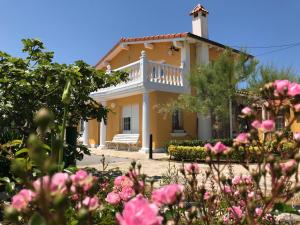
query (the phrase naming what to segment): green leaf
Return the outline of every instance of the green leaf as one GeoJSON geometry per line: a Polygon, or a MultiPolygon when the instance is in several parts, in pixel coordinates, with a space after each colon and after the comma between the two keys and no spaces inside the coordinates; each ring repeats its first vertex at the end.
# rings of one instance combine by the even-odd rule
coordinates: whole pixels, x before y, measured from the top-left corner
{"type": "Polygon", "coordinates": [[[26,148],[24,148],[20,150],[15,153],[15,156],[18,156],[24,153],[28,153],[29,150],[26,148]]]}
{"type": "Polygon", "coordinates": [[[6,188],[7,192],[11,193],[15,191],[15,182],[10,182],[6,184],[6,188]]]}
{"type": "Polygon", "coordinates": [[[7,183],[11,182],[9,181],[11,180],[7,177],[0,177],[0,181],[7,183]]]}
{"type": "Polygon", "coordinates": [[[29,221],[28,225],[47,225],[46,220],[38,213],[34,213],[36,214],[33,214],[29,221]]]}

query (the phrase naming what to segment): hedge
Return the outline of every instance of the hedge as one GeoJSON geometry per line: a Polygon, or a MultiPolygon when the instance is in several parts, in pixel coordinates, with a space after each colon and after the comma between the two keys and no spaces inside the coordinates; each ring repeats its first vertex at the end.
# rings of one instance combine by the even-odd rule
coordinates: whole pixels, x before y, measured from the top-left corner
{"type": "MultiPolygon", "coordinates": [[[[206,150],[205,147],[197,146],[180,146],[170,145],[168,148],[168,153],[172,159],[179,161],[204,161],[208,155],[206,150]]],[[[221,160],[225,160],[228,157],[230,157],[232,161],[243,161],[245,158],[245,151],[241,148],[237,150],[232,150],[230,154],[228,156],[226,155],[221,155],[221,160]]],[[[258,147],[254,147],[250,150],[258,151],[258,147]]],[[[255,158],[251,158],[251,155],[250,157],[250,161],[255,161],[255,158]]]]}
{"type": "Polygon", "coordinates": [[[199,146],[203,146],[207,143],[211,143],[213,145],[218,142],[220,141],[227,146],[232,146],[233,142],[233,139],[228,138],[226,139],[213,139],[208,141],[198,140],[171,140],[166,146],[166,148],[167,150],[170,145],[179,146],[192,146],[194,147],[199,146]]]}

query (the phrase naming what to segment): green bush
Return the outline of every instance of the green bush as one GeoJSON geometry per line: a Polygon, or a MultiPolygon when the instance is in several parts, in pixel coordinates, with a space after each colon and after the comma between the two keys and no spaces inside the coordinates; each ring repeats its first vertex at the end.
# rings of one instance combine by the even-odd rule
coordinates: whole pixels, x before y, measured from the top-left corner
{"type": "Polygon", "coordinates": [[[228,138],[226,139],[213,139],[208,141],[198,140],[172,140],[166,145],[166,149],[168,149],[170,145],[179,146],[192,146],[194,147],[199,146],[203,146],[207,143],[211,143],[213,145],[218,142],[220,141],[227,146],[232,146],[233,142],[233,139],[228,138]]]}
{"type": "MultiPolygon", "coordinates": [[[[170,145],[168,148],[168,154],[175,160],[182,161],[204,161],[208,155],[208,154],[205,147],[197,146],[182,146],[170,145]]],[[[246,157],[246,152],[241,146],[240,148],[236,150],[232,149],[232,151],[227,155],[222,154],[221,156],[221,160],[225,160],[229,158],[233,161],[244,161],[246,157]]],[[[253,157],[255,154],[251,154],[254,150],[257,155],[257,154],[259,150],[257,147],[250,147],[248,153],[247,151],[249,161],[254,162],[257,160],[253,157]]]]}

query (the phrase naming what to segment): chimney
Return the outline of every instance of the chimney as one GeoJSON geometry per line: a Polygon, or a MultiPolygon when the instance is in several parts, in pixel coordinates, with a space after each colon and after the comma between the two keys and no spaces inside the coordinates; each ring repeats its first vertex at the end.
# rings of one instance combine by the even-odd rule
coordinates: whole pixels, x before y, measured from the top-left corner
{"type": "Polygon", "coordinates": [[[208,38],[208,15],[209,13],[202,5],[198,4],[198,5],[194,7],[194,9],[190,12],[190,16],[192,16],[192,33],[196,35],[204,38],[208,38]]]}

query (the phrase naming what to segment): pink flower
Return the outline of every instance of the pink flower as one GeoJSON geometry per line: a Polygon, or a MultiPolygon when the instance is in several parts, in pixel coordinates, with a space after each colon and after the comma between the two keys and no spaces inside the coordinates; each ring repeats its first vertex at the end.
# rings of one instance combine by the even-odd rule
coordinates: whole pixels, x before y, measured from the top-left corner
{"type": "Polygon", "coordinates": [[[211,198],[211,196],[210,192],[208,192],[206,191],[203,198],[205,199],[203,200],[207,200],[211,198]]]}
{"type": "Polygon", "coordinates": [[[296,141],[300,141],[300,133],[296,133],[298,132],[294,133],[294,136],[293,134],[294,137],[295,142],[296,141]]]}
{"type": "Polygon", "coordinates": [[[12,202],[12,207],[18,211],[21,211],[27,208],[29,202],[33,200],[36,195],[35,193],[28,189],[22,189],[19,193],[14,196],[13,195],[12,202]]]}
{"type": "Polygon", "coordinates": [[[247,133],[241,133],[234,139],[234,143],[235,142],[239,144],[245,144],[249,143],[249,134],[247,133]]]}
{"type": "Polygon", "coordinates": [[[255,209],[255,214],[258,218],[259,217],[261,216],[263,212],[262,208],[259,207],[255,209]]]}
{"type": "Polygon", "coordinates": [[[261,127],[261,123],[257,120],[254,120],[251,124],[251,126],[257,129],[259,129],[261,127]]]}
{"type": "Polygon", "coordinates": [[[126,203],[124,209],[121,216],[121,213],[117,213],[116,217],[120,225],[161,225],[164,218],[158,215],[159,211],[159,208],[154,204],[149,203],[147,199],[143,198],[142,194],[138,196],[126,203]]]}
{"type": "Polygon", "coordinates": [[[88,177],[88,173],[87,172],[83,170],[80,170],[75,173],[76,174],[71,175],[71,179],[74,184],[77,185],[81,186],[84,182],[87,177],[88,177]]]}
{"type": "Polygon", "coordinates": [[[299,103],[295,105],[294,104],[294,108],[295,112],[300,112],[300,103],[299,103]]]}
{"type": "Polygon", "coordinates": [[[95,197],[90,198],[92,197],[86,197],[82,202],[83,205],[87,207],[90,211],[92,211],[98,208],[99,206],[99,201],[98,197],[94,196],[95,197]]]}
{"type": "Polygon", "coordinates": [[[229,208],[229,212],[231,212],[231,217],[234,218],[241,219],[243,216],[243,212],[240,206],[231,206],[233,207],[229,208]]]}
{"type": "Polygon", "coordinates": [[[29,202],[33,200],[34,197],[35,199],[36,194],[32,191],[28,189],[22,189],[18,194],[24,197],[25,200],[29,202]]]}
{"type": "Polygon", "coordinates": [[[274,83],[275,89],[278,93],[283,94],[284,94],[284,92],[288,91],[290,85],[290,81],[286,80],[276,80],[274,83]]]}
{"type": "Polygon", "coordinates": [[[230,186],[226,185],[224,187],[224,192],[227,193],[231,193],[232,191],[230,186]]]}
{"type": "Polygon", "coordinates": [[[292,97],[296,97],[295,96],[300,94],[300,85],[297,83],[291,83],[289,86],[288,95],[292,97]]]}
{"type": "Polygon", "coordinates": [[[199,167],[197,163],[193,163],[185,165],[185,170],[190,174],[194,174],[192,173],[199,174],[199,167]]]}
{"type": "Polygon", "coordinates": [[[205,144],[204,146],[206,149],[206,151],[209,151],[214,147],[209,143],[205,144]]]}
{"type": "Polygon", "coordinates": [[[293,159],[290,160],[284,163],[280,163],[280,166],[283,172],[286,173],[290,172],[293,168],[294,169],[297,164],[297,162],[293,159]]]}
{"type": "Polygon", "coordinates": [[[170,205],[174,204],[177,200],[178,199],[178,195],[181,194],[184,188],[182,185],[175,184],[171,184],[166,186],[165,186],[156,190],[152,192],[152,200],[159,205],[170,205]]]}
{"type": "Polygon", "coordinates": [[[118,205],[120,203],[121,199],[118,193],[114,192],[110,192],[110,194],[109,192],[105,200],[109,203],[113,205],[118,205]]]}
{"type": "Polygon", "coordinates": [[[275,130],[275,122],[272,120],[264,120],[261,125],[262,130],[265,132],[271,132],[275,130]]]}
{"type": "Polygon", "coordinates": [[[236,176],[232,179],[232,183],[235,185],[237,185],[241,183],[242,182],[241,177],[242,176],[236,176]]]}
{"type": "Polygon", "coordinates": [[[252,191],[248,193],[248,198],[253,199],[255,195],[256,194],[252,191]]]}
{"type": "Polygon", "coordinates": [[[210,150],[215,154],[217,154],[226,152],[228,149],[229,148],[222,143],[221,142],[217,142],[213,148],[210,150]]]}
{"type": "Polygon", "coordinates": [[[73,187],[72,185],[71,190],[74,192],[76,192],[76,187],[81,187],[85,192],[89,190],[93,185],[94,181],[95,183],[96,178],[90,175],[85,171],[83,170],[79,170],[74,174],[70,176],[71,179],[73,183],[73,187]]]}
{"type": "Polygon", "coordinates": [[[133,182],[131,181],[129,177],[122,175],[123,176],[118,176],[116,179],[115,177],[114,184],[116,187],[124,187],[126,186],[131,187],[133,186],[133,182]]]}
{"type": "Polygon", "coordinates": [[[56,173],[52,178],[50,187],[52,192],[60,191],[62,193],[66,191],[66,183],[69,178],[69,175],[67,173],[63,173],[59,172],[61,173],[56,173]]]}
{"type": "Polygon", "coordinates": [[[49,189],[50,187],[49,188],[50,182],[50,178],[49,176],[45,176],[43,177],[38,179],[33,182],[33,186],[35,190],[35,191],[39,192],[42,186],[43,188],[44,189],[49,189]]]}
{"type": "Polygon", "coordinates": [[[253,111],[252,110],[250,107],[246,107],[242,109],[241,112],[246,115],[248,116],[252,114],[253,111]]]}
{"type": "Polygon", "coordinates": [[[25,196],[23,196],[19,194],[18,194],[14,196],[13,195],[12,202],[12,207],[18,211],[21,211],[27,208],[28,202],[24,197],[25,196]]]}
{"type": "Polygon", "coordinates": [[[124,201],[128,201],[129,199],[135,195],[135,193],[133,189],[134,188],[128,187],[125,186],[125,188],[124,186],[119,194],[120,198],[124,201]]]}

